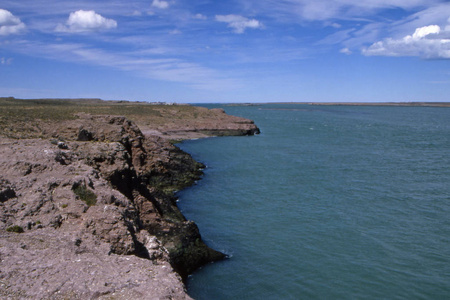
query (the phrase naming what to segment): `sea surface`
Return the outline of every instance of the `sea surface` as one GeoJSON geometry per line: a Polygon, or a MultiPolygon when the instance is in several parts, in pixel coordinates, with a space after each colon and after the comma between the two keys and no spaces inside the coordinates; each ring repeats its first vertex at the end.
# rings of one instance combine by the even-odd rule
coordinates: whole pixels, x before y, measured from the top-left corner
{"type": "Polygon", "coordinates": [[[208,245],[229,255],[229,259],[207,265],[193,274],[187,282],[188,293],[196,299],[450,299],[450,108],[418,107],[320,106],[292,104],[266,104],[259,106],[229,106],[211,105],[207,107],[223,107],[227,113],[253,119],[263,132],[259,136],[210,138],[183,142],[179,146],[207,166],[204,177],[195,185],[179,193],[179,206],[186,217],[198,224],[203,238],[208,245]]]}

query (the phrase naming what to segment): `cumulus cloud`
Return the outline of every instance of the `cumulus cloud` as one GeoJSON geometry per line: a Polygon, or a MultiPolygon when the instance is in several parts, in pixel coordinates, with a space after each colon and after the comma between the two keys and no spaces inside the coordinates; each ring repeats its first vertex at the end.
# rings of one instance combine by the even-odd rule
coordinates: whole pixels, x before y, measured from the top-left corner
{"type": "Polygon", "coordinates": [[[447,25],[443,31],[439,25],[430,25],[418,28],[417,28],[412,35],[408,35],[400,39],[396,39],[388,38],[382,41],[378,41],[367,48],[363,49],[363,54],[370,56],[416,56],[429,59],[436,58],[450,59],[450,29],[447,25]]]}
{"type": "Polygon", "coordinates": [[[65,25],[59,24],[56,29],[56,31],[63,32],[87,32],[103,30],[111,29],[117,27],[117,22],[112,19],[108,19],[98,14],[94,11],[90,11],[78,10],[78,11],[70,13],[69,17],[65,25]]]}
{"type": "Polygon", "coordinates": [[[152,5],[154,7],[161,9],[167,9],[169,7],[169,3],[167,1],[157,0],[153,0],[152,5]]]}
{"type": "Polygon", "coordinates": [[[0,35],[5,35],[3,36],[14,34],[18,34],[23,31],[26,27],[24,23],[22,23],[20,19],[12,14],[12,13],[6,10],[2,9],[0,9],[0,35]]]}
{"type": "Polygon", "coordinates": [[[233,28],[235,33],[242,34],[248,28],[254,29],[261,28],[263,26],[261,22],[255,19],[249,19],[243,16],[230,14],[231,15],[216,15],[216,21],[221,22],[228,23],[228,27],[233,28]]]}

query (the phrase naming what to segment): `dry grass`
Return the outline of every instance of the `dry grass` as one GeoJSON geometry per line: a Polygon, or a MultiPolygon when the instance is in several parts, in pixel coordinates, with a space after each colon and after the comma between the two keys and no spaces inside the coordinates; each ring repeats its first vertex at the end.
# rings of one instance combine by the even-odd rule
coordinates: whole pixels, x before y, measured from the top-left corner
{"type": "Polygon", "coordinates": [[[187,105],[153,105],[148,103],[138,102],[114,101],[104,101],[97,99],[40,99],[24,100],[12,98],[0,98],[0,135],[13,138],[33,138],[40,137],[42,123],[56,123],[65,120],[75,119],[77,113],[86,113],[96,115],[119,115],[124,116],[136,122],[140,127],[157,128],[168,123],[187,122],[193,119],[210,118],[210,115],[206,109],[187,105]]]}

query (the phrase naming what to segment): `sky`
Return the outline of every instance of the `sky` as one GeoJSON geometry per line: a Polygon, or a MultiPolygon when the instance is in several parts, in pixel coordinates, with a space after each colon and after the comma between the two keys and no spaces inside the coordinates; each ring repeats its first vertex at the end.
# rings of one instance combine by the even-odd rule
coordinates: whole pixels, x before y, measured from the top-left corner
{"type": "Polygon", "coordinates": [[[450,101],[450,1],[434,0],[218,0],[95,0],[0,0],[0,96],[12,96],[18,98],[99,98],[110,100],[182,102],[369,102],[450,101]]]}

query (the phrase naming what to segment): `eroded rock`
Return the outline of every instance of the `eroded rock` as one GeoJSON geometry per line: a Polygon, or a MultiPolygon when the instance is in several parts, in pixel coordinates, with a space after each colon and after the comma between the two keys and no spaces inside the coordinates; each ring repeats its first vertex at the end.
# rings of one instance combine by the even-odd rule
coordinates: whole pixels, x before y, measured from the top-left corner
{"type": "Polygon", "coordinates": [[[122,116],[92,115],[79,113],[75,119],[68,118],[63,121],[20,120],[12,127],[4,127],[4,135],[0,140],[0,298],[13,299],[29,298],[68,299],[189,299],[181,279],[205,263],[224,258],[223,254],[212,249],[203,243],[197,226],[183,216],[176,205],[174,192],[190,185],[200,178],[202,165],[172,144],[170,140],[204,137],[210,135],[250,135],[260,132],[252,121],[227,115],[223,110],[191,109],[175,109],[163,112],[167,119],[167,112],[179,121],[175,122],[147,122],[145,117],[138,119],[145,135],[135,123],[122,116]],[[185,120],[178,115],[184,113],[194,114],[185,120]],[[21,228],[20,233],[7,228],[21,228]]]}
{"type": "Polygon", "coordinates": [[[92,116],[83,114],[77,119],[64,122],[52,130],[46,138],[20,140],[0,138],[0,168],[2,172],[0,179],[0,286],[0,296],[12,298],[36,298],[68,299],[85,298],[152,299],[161,298],[188,299],[182,281],[188,274],[205,263],[224,258],[223,254],[210,248],[203,243],[197,226],[192,222],[186,220],[177,207],[173,192],[190,185],[200,177],[202,166],[167,140],[156,136],[144,136],[135,124],[123,117],[111,116],[92,116]],[[23,228],[25,232],[20,234],[5,231],[12,226],[23,228]]]}

